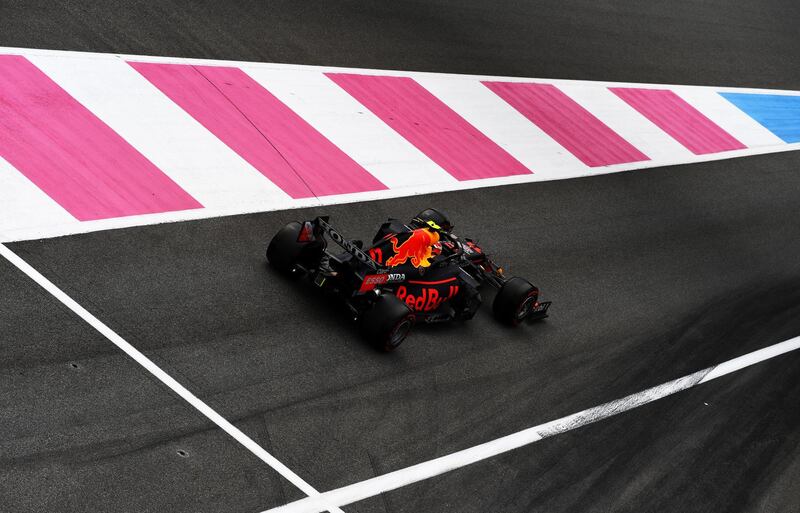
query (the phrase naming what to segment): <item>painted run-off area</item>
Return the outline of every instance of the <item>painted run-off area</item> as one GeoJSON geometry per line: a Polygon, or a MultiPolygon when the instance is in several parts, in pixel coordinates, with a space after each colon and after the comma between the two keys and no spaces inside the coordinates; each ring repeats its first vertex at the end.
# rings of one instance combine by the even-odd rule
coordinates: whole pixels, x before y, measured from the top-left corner
{"type": "Polygon", "coordinates": [[[0,239],[15,240],[142,224],[496,185],[567,178],[795,149],[800,126],[799,93],[665,85],[622,84],[384,71],[9,49],[0,50],[0,239]]]}

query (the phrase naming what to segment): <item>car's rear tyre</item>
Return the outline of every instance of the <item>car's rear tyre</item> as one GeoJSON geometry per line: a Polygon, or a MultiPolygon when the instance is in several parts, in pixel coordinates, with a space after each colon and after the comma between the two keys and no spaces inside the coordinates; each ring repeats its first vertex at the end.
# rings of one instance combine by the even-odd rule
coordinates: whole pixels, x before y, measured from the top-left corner
{"type": "Polygon", "coordinates": [[[530,313],[538,301],[538,288],[522,278],[514,277],[506,282],[500,289],[497,294],[493,303],[493,311],[497,319],[506,324],[515,326],[522,322],[530,313]]]}
{"type": "Polygon", "coordinates": [[[386,294],[379,297],[370,309],[361,316],[361,329],[364,336],[371,344],[381,351],[388,352],[394,351],[404,340],[414,326],[415,316],[408,306],[395,296],[390,294],[386,294]]]}
{"type": "Polygon", "coordinates": [[[304,251],[307,247],[308,243],[298,242],[298,237],[302,228],[302,224],[298,222],[291,222],[283,227],[274,235],[269,244],[266,253],[266,258],[273,267],[279,271],[287,274],[291,274],[296,270],[296,266],[300,261],[304,251]]]}

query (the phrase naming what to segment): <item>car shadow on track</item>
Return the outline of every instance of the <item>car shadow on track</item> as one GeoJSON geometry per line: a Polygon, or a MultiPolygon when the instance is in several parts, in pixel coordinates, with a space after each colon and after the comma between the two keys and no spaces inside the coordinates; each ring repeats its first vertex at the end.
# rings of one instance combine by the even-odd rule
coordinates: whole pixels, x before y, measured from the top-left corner
{"type": "MultiPolygon", "coordinates": [[[[307,280],[288,276],[272,268],[267,261],[263,263],[265,281],[269,283],[269,288],[279,287],[278,293],[284,296],[286,308],[301,308],[308,312],[308,320],[325,326],[338,327],[330,335],[340,330],[351,335],[346,337],[349,344],[363,348],[367,352],[384,354],[383,351],[373,346],[361,335],[358,323],[352,313],[340,299],[334,295],[320,290],[307,280]]],[[[543,319],[526,322],[516,327],[509,326],[497,320],[492,313],[491,306],[497,291],[488,288],[481,291],[484,302],[473,320],[466,321],[451,321],[426,324],[421,322],[415,325],[409,339],[403,346],[422,337],[433,339],[458,340],[462,341],[476,336],[476,331],[487,327],[496,332],[496,336],[527,341],[531,338],[525,331],[543,323],[543,319]]],[[[460,344],[460,348],[464,349],[464,344],[460,344]]],[[[402,352],[402,346],[397,350],[402,352]]]]}

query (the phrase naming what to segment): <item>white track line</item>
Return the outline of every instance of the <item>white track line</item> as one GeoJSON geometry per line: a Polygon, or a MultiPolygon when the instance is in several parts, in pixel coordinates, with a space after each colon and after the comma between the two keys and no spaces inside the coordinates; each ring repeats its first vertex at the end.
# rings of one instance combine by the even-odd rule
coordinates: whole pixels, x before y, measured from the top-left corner
{"type": "MultiPolygon", "coordinates": [[[[0,254],[21,271],[33,280],[73,312],[103,335],[168,387],[264,462],[275,470],[308,496],[318,498],[320,493],[290,469],[178,382],[143,354],[32,267],[4,245],[0,243],[0,254]]],[[[343,513],[337,506],[326,506],[321,509],[334,513],[343,513]]],[[[323,503],[316,500],[315,504],[323,503]]]]}
{"type": "Polygon", "coordinates": [[[269,510],[264,513],[318,513],[333,504],[343,506],[466,466],[561,433],[569,431],[616,415],[753,365],[800,348],[800,336],[789,340],[767,347],[634,394],[543,424],[479,445],[428,461],[382,475],[269,510]]]}

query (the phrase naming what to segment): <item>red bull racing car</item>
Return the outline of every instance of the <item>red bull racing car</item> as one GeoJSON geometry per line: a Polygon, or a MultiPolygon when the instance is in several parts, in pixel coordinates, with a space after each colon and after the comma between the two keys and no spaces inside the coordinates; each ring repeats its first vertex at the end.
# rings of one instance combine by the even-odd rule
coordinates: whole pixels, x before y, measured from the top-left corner
{"type": "Polygon", "coordinates": [[[550,302],[539,301],[539,289],[526,280],[516,277],[506,278],[501,270],[472,239],[458,237],[452,233],[452,225],[444,214],[434,209],[427,209],[420,213],[408,225],[392,218],[382,225],[368,248],[361,241],[347,239],[329,224],[329,218],[324,216],[309,221],[288,223],[270,241],[266,254],[269,263],[278,270],[291,276],[306,277],[317,286],[331,292],[342,299],[360,325],[365,337],[383,351],[392,351],[402,343],[416,322],[429,323],[472,318],[482,303],[479,287],[487,284],[498,289],[493,305],[494,315],[508,325],[516,325],[527,319],[541,319],[546,317],[550,302]],[[328,238],[344,250],[334,253],[328,250],[328,238]]]}

